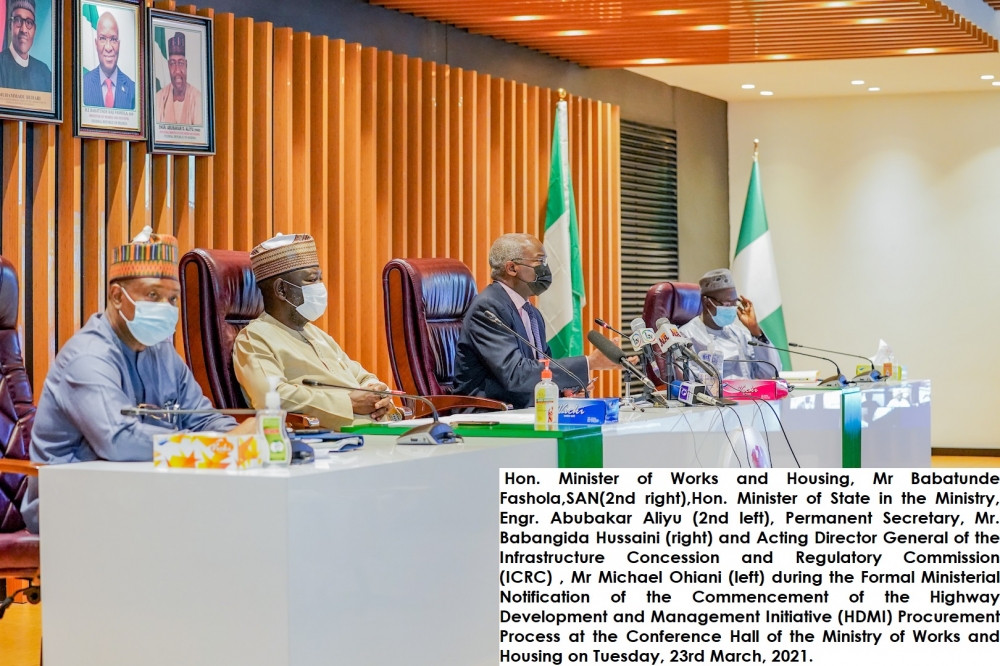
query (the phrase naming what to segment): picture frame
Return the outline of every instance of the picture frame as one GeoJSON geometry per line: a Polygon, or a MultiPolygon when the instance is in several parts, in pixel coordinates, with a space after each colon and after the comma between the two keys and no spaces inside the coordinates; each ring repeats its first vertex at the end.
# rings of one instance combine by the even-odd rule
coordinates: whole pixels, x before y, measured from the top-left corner
{"type": "Polygon", "coordinates": [[[0,27],[0,118],[36,122],[61,123],[63,118],[62,79],[63,29],[63,0],[7,0],[0,4],[3,16],[0,27]]]}
{"type": "Polygon", "coordinates": [[[148,106],[144,47],[146,39],[145,4],[134,0],[73,0],[73,55],[74,135],[81,138],[100,138],[116,140],[145,140],[147,127],[146,117],[148,106]]]}
{"type": "Polygon", "coordinates": [[[147,64],[150,105],[148,135],[149,150],[153,153],[210,155],[215,153],[214,64],[213,18],[150,8],[147,12],[147,64]]]}

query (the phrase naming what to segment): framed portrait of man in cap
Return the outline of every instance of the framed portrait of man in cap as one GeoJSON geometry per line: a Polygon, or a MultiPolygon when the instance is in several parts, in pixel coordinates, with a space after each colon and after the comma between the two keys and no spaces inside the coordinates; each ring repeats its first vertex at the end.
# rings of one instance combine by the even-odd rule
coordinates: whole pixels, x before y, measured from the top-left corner
{"type": "Polygon", "coordinates": [[[153,9],[148,11],[148,32],[150,38],[147,50],[147,65],[149,73],[149,96],[152,100],[149,133],[150,152],[181,154],[213,154],[215,149],[214,114],[213,23],[211,18],[153,9]]]}
{"type": "Polygon", "coordinates": [[[62,11],[62,0],[0,0],[0,13],[3,17],[3,24],[0,28],[0,117],[21,120],[59,122],[62,117],[61,81],[62,11]]]}
{"type": "Polygon", "coordinates": [[[145,60],[142,56],[145,34],[144,7],[142,3],[128,0],[74,0],[74,116],[76,136],[87,138],[130,139],[144,139],[146,130],[146,91],[145,60]]]}

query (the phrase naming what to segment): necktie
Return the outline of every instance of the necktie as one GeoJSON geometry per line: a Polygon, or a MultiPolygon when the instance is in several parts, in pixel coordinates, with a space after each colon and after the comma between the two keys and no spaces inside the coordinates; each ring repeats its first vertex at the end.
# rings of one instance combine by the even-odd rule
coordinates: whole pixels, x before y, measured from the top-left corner
{"type": "MultiPolygon", "coordinates": [[[[531,330],[534,344],[540,348],[544,348],[544,341],[541,336],[540,329],[540,313],[530,302],[526,302],[523,307],[528,316],[531,326],[531,330]]],[[[542,358],[540,354],[535,353],[536,359],[542,358]]]]}
{"type": "Polygon", "coordinates": [[[105,81],[107,89],[104,99],[104,106],[107,108],[112,108],[114,104],[114,98],[113,83],[110,79],[106,79],[105,81]]]}

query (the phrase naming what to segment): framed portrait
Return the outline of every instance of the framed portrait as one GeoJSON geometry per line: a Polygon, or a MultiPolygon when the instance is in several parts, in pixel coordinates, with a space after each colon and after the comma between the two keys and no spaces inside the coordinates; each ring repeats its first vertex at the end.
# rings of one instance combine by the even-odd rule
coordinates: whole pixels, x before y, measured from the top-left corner
{"type": "Polygon", "coordinates": [[[144,4],[125,0],[74,0],[74,132],[78,137],[126,140],[143,140],[146,132],[146,67],[143,52],[145,40],[144,4]]]}
{"type": "Polygon", "coordinates": [[[60,122],[62,118],[61,80],[62,74],[62,0],[0,0],[0,14],[4,18],[0,30],[0,43],[3,49],[0,53],[0,118],[48,122],[60,122]]]}
{"type": "Polygon", "coordinates": [[[149,97],[151,101],[148,136],[151,153],[210,154],[215,153],[213,40],[213,22],[211,18],[154,9],[149,9],[148,16],[147,70],[149,74],[149,97]]]}

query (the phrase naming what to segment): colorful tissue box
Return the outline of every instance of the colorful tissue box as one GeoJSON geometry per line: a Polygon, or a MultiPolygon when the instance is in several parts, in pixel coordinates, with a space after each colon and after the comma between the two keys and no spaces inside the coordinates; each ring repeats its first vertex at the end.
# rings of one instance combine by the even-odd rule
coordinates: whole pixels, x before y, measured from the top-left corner
{"type": "Polygon", "coordinates": [[[158,435],[154,437],[153,457],[154,467],[167,468],[241,469],[255,468],[263,466],[266,447],[262,446],[257,435],[231,435],[216,433],[176,433],[169,435],[158,435]]]}
{"type": "Polygon", "coordinates": [[[616,423],[619,419],[620,398],[597,398],[593,399],[559,398],[558,425],[602,425],[606,423],[616,423]]]}

